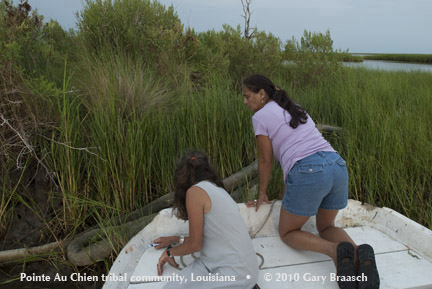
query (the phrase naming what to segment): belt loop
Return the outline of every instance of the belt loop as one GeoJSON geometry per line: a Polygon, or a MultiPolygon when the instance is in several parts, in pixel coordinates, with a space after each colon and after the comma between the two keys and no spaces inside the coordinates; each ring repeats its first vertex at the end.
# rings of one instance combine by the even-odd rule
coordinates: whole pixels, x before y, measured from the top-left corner
{"type": "Polygon", "coordinates": [[[328,159],[328,156],[326,152],[322,151],[318,151],[317,154],[320,156],[325,160],[326,164],[331,165],[333,163],[329,157],[328,159]]]}

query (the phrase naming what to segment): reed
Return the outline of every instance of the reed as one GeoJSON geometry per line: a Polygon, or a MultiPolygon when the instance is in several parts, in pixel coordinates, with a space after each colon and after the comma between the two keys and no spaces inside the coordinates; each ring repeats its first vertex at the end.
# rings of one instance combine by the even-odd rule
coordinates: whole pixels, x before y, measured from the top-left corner
{"type": "MultiPolygon", "coordinates": [[[[133,210],[170,191],[175,162],[182,152],[191,148],[204,149],[211,157],[223,178],[252,162],[257,157],[250,113],[242,103],[241,90],[233,88],[231,80],[219,75],[211,75],[207,84],[201,88],[193,89],[187,84],[175,89],[156,78],[139,63],[132,64],[119,56],[114,65],[92,65],[84,75],[88,82],[74,75],[79,81],[70,80],[78,90],[54,97],[60,122],[51,139],[41,141],[42,150],[50,151],[46,158],[47,165],[54,170],[58,181],[62,210],[55,213],[62,235],[85,228],[89,224],[133,210]],[[94,216],[94,203],[98,206],[98,214],[94,216]],[[147,108],[143,103],[156,103],[147,108]]],[[[379,72],[347,68],[343,73],[316,86],[294,91],[282,76],[274,81],[291,91],[294,99],[306,108],[316,122],[341,126],[345,130],[340,134],[325,135],[348,162],[350,177],[350,197],[376,205],[390,207],[427,226],[432,226],[431,180],[428,174],[432,161],[431,135],[432,113],[430,106],[432,75],[427,73],[379,72]]],[[[281,169],[275,164],[269,191],[270,198],[277,198],[283,189],[281,169]]],[[[8,216],[5,208],[10,199],[2,198],[2,217],[8,216]]],[[[65,76],[64,92],[71,85],[65,76]]]]}
{"type": "Polygon", "coordinates": [[[364,58],[361,56],[359,56],[353,55],[347,52],[341,52],[337,53],[338,60],[344,62],[363,62],[364,58]]]}
{"type": "Polygon", "coordinates": [[[364,56],[364,59],[371,60],[378,60],[397,61],[403,62],[420,63],[432,63],[432,54],[371,54],[373,55],[368,55],[364,56]]]}
{"type": "Polygon", "coordinates": [[[254,143],[250,141],[251,137],[250,114],[242,104],[242,98],[232,88],[231,81],[225,77],[213,75],[207,85],[199,89],[192,89],[187,82],[178,88],[163,81],[146,68],[143,60],[130,61],[122,56],[116,55],[109,61],[88,57],[72,85],[78,89],[75,95],[64,95],[58,99],[58,108],[61,120],[58,133],[52,137],[49,165],[54,168],[59,181],[59,186],[64,195],[63,200],[64,205],[63,215],[75,220],[81,220],[78,211],[89,211],[89,207],[82,208],[74,204],[66,195],[71,194],[106,204],[105,215],[97,216],[103,219],[108,216],[131,211],[170,191],[176,160],[184,150],[194,148],[206,151],[219,169],[222,177],[226,177],[252,162],[255,155],[254,143]],[[74,214],[70,208],[77,208],[74,214]]]}

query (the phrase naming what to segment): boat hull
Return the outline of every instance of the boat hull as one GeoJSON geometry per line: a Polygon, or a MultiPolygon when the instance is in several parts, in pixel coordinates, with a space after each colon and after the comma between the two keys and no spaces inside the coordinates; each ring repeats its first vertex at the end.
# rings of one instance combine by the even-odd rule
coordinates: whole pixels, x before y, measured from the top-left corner
{"type": "MultiPolygon", "coordinates": [[[[377,265],[380,273],[381,288],[411,288],[432,286],[432,251],[429,247],[432,243],[432,231],[388,208],[376,208],[369,205],[362,205],[359,201],[349,200],[347,207],[339,213],[335,221],[336,225],[344,228],[357,244],[368,243],[374,247],[377,265]]],[[[239,204],[240,211],[253,238],[253,243],[257,253],[263,257],[257,257],[262,265],[260,269],[258,285],[263,289],[292,288],[338,288],[335,278],[335,268],[331,259],[324,255],[312,252],[295,250],[285,245],[278,236],[278,227],[281,202],[277,201],[272,205],[263,205],[257,213],[253,208],[248,208],[243,204],[239,204]]],[[[188,223],[177,219],[169,208],[160,212],[153,221],[128,242],[115,261],[110,271],[111,278],[104,284],[104,289],[131,289],[162,288],[170,276],[175,279],[179,271],[165,264],[164,271],[164,279],[157,279],[156,265],[161,252],[148,246],[154,239],[160,236],[179,235],[188,235],[188,223]]],[[[303,226],[304,230],[317,234],[314,216],[303,226]]],[[[186,255],[183,262],[187,265],[193,261],[193,257],[186,255]]]]}

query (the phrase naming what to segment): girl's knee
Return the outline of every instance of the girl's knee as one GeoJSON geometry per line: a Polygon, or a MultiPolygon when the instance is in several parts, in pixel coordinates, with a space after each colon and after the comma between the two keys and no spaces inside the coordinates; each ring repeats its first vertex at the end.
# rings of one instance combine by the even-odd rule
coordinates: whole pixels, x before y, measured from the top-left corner
{"type": "Polygon", "coordinates": [[[279,228],[278,233],[279,231],[279,235],[281,239],[285,239],[288,238],[290,233],[297,231],[301,231],[301,228],[285,229],[279,228]]]}
{"type": "Polygon", "coordinates": [[[317,224],[317,230],[320,236],[329,229],[335,228],[336,227],[332,224],[328,224],[330,225],[322,226],[318,226],[317,224]]]}
{"type": "Polygon", "coordinates": [[[280,227],[279,226],[278,231],[280,238],[282,238],[283,239],[288,233],[289,235],[289,232],[293,231],[291,230],[284,229],[280,227]]]}
{"type": "Polygon", "coordinates": [[[288,233],[284,230],[281,230],[279,227],[279,230],[278,230],[280,238],[284,238],[284,236],[288,233]]]}

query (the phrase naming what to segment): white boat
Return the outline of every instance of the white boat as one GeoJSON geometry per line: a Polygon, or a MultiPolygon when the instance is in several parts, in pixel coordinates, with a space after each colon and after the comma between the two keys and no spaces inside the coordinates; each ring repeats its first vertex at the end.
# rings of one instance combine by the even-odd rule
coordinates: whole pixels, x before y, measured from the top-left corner
{"type": "MultiPolygon", "coordinates": [[[[339,213],[336,219],[336,225],[344,228],[357,244],[368,243],[374,248],[380,277],[380,289],[432,288],[432,231],[389,208],[378,208],[363,204],[354,200],[349,200],[347,207],[339,213]]],[[[335,275],[335,268],[331,259],[323,254],[292,249],[283,243],[278,236],[278,225],[281,202],[277,201],[271,205],[263,205],[257,213],[254,208],[248,208],[243,204],[239,204],[239,208],[251,234],[259,263],[262,263],[259,273],[258,285],[263,289],[294,288],[339,288],[336,281],[332,280],[335,275]]],[[[160,212],[151,223],[130,240],[117,257],[102,289],[149,289],[162,288],[169,278],[175,278],[179,270],[165,264],[163,278],[157,277],[157,263],[162,251],[148,246],[158,236],[181,235],[188,235],[188,223],[178,219],[173,215],[171,209],[165,209],[160,212]]],[[[303,229],[317,234],[315,227],[315,220],[313,216],[305,225],[303,229]]],[[[186,265],[192,262],[193,258],[190,254],[182,259],[186,265]]],[[[179,256],[175,260],[180,264],[179,256]]]]}

